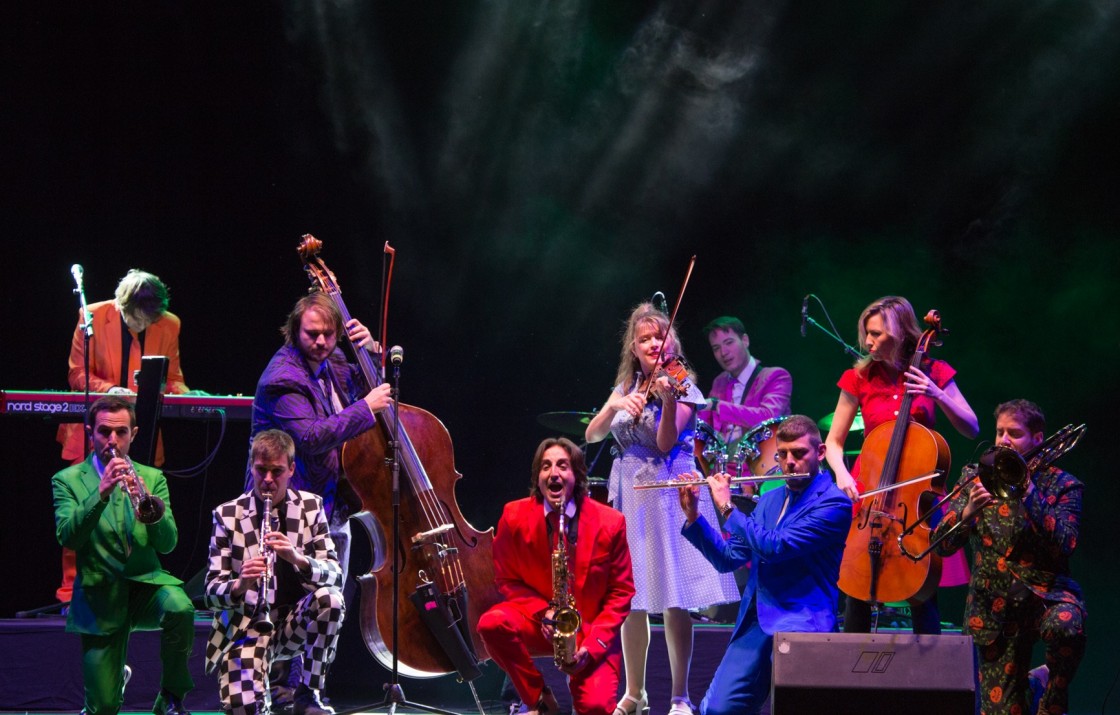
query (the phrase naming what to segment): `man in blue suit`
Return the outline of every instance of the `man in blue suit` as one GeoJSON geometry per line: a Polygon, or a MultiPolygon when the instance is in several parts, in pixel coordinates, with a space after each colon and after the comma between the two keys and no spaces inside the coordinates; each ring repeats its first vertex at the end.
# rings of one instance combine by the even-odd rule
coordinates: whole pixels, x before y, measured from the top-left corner
{"type": "Polygon", "coordinates": [[[852,518],[852,501],[834,485],[830,473],[819,469],[826,450],[815,422],[804,415],[795,415],[782,422],[776,434],[776,455],[784,474],[807,474],[802,478],[787,480],[783,487],[765,493],[749,517],[736,509],[730,497],[730,476],[716,473],[707,478],[715,505],[726,519],[723,529],[731,538],[727,538],[698,512],[699,486],[680,487],[680,501],[687,520],[681,532],[720,572],[728,572],[750,562],[750,574],[729,646],[700,706],[701,715],[757,714],[770,689],[774,632],[828,632],[836,630],[839,567],[852,518]]]}

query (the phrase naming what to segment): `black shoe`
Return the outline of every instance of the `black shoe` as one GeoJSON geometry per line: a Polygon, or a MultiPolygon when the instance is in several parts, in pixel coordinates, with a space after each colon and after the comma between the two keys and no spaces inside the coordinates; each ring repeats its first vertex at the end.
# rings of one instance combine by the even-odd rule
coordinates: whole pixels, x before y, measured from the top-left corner
{"type": "Polygon", "coordinates": [[[153,710],[156,715],[191,715],[190,711],[184,705],[181,698],[173,695],[165,690],[161,690],[153,710]]]}
{"type": "Polygon", "coordinates": [[[296,691],[294,698],[292,712],[293,715],[334,715],[335,711],[320,700],[319,692],[301,684],[296,691]]]}

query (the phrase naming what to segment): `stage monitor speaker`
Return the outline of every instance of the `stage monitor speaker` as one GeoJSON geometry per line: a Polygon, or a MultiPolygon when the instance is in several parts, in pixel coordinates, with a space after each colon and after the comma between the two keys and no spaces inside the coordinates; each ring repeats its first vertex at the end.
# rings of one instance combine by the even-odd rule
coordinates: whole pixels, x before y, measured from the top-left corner
{"type": "Polygon", "coordinates": [[[840,715],[887,712],[887,708],[897,708],[908,715],[968,715],[974,712],[973,646],[971,636],[947,635],[816,633],[780,633],[774,636],[771,715],[801,715],[818,712],[840,715]]]}

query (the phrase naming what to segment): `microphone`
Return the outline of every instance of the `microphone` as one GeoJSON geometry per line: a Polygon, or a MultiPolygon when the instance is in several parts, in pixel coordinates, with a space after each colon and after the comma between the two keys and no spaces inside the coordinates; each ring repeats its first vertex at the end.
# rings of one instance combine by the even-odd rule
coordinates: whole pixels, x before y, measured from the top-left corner
{"type": "Polygon", "coordinates": [[[656,308],[667,315],[668,315],[668,309],[666,296],[663,292],[657,291],[652,295],[651,301],[656,308]]]}
{"type": "Polygon", "coordinates": [[[400,366],[403,361],[403,347],[396,345],[391,347],[388,354],[390,363],[396,366],[400,366]]]}
{"type": "MultiPolygon", "coordinates": [[[[88,311],[83,282],[84,270],[80,263],[71,265],[71,273],[75,281],[76,287],[72,292],[78,295],[82,319],[82,323],[81,328],[87,338],[92,338],[93,334],[92,314],[88,311]]],[[[88,362],[86,373],[88,386],[88,362]]]]}
{"type": "Polygon", "coordinates": [[[808,302],[811,294],[804,296],[801,309],[801,322],[800,327],[801,337],[806,337],[807,333],[806,331],[808,302]]]}

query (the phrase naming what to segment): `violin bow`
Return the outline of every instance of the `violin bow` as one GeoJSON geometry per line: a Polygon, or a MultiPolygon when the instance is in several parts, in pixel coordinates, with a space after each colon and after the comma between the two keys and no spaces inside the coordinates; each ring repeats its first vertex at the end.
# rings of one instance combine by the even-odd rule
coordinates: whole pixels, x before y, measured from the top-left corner
{"type": "MultiPolygon", "coordinates": [[[[696,262],[696,255],[692,255],[685,276],[680,289],[672,312],[669,317],[667,326],[664,335],[662,336],[663,344],[668,340],[683,298],[683,296],[688,284],[696,262]]],[[[650,375],[656,374],[663,364],[666,358],[667,352],[663,348],[658,356],[658,361],[650,375]]],[[[649,385],[646,390],[647,397],[654,381],[651,379],[649,385]]]]}

